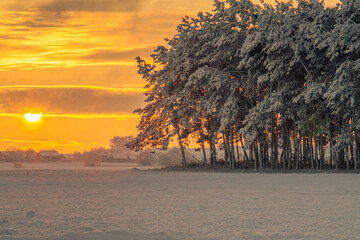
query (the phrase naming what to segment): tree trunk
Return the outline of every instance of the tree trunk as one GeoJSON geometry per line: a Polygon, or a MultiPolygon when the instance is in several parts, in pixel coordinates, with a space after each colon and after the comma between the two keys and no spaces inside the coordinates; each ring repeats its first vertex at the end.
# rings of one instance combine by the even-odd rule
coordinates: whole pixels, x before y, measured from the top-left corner
{"type": "Polygon", "coordinates": [[[283,143],[282,141],[283,145],[283,149],[282,153],[283,159],[283,170],[287,169],[286,168],[286,147],[287,143],[285,133],[285,119],[283,115],[282,117],[282,127],[283,143]]]}
{"type": "Polygon", "coordinates": [[[314,159],[313,152],[314,154],[313,147],[313,141],[311,133],[310,136],[310,144],[309,142],[310,146],[310,155],[311,167],[314,171],[314,159]]]}
{"type": "Polygon", "coordinates": [[[290,133],[288,133],[287,136],[288,136],[287,139],[288,144],[287,145],[287,153],[288,165],[288,169],[290,169],[291,165],[291,158],[292,152],[291,141],[289,137],[290,133]]]}
{"type": "Polygon", "coordinates": [[[264,168],[263,167],[264,153],[263,148],[262,139],[263,138],[259,137],[259,149],[260,151],[259,164],[260,169],[264,168]]]}
{"type": "Polygon", "coordinates": [[[211,164],[215,166],[216,164],[216,153],[215,138],[215,134],[213,133],[209,133],[210,152],[210,160],[211,164]]]}
{"type": "Polygon", "coordinates": [[[250,164],[253,164],[253,158],[254,160],[253,153],[253,146],[252,143],[249,147],[249,152],[250,164]]]}
{"type": "Polygon", "coordinates": [[[232,168],[232,161],[233,157],[232,152],[230,148],[230,140],[229,131],[227,131],[225,135],[226,147],[227,150],[229,154],[228,153],[228,157],[229,155],[228,160],[230,160],[225,163],[228,164],[229,164],[229,168],[232,168]]]}
{"type": "Polygon", "coordinates": [[[274,160],[275,158],[274,153],[275,155],[274,146],[275,143],[274,138],[274,118],[272,114],[271,119],[271,142],[270,144],[271,148],[270,159],[270,165],[272,170],[274,167],[274,160]]]}
{"type": "Polygon", "coordinates": [[[229,157],[228,141],[225,139],[227,139],[225,133],[222,133],[223,137],[223,141],[224,153],[224,157],[225,159],[224,160],[226,165],[228,163],[229,157]]]}
{"type": "Polygon", "coordinates": [[[348,144],[345,148],[345,155],[346,161],[347,171],[351,170],[350,169],[349,162],[349,157],[348,144]]]}
{"type": "Polygon", "coordinates": [[[250,147],[250,151],[249,149],[250,153],[250,159],[252,164],[254,161],[254,165],[255,171],[257,169],[256,160],[255,162],[254,153],[254,144],[251,144],[250,147]]]}
{"type": "Polygon", "coordinates": [[[296,158],[295,160],[296,162],[295,165],[296,163],[295,167],[297,171],[298,169],[299,161],[299,157],[298,152],[299,154],[298,144],[299,146],[298,141],[298,139],[296,130],[294,130],[294,149],[295,147],[294,153],[294,157],[296,158]]]}
{"type": "Polygon", "coordinates": [[[269,148],[268,143],[266,140],[267,140],[265,136],[265,140],[264,153],[264,167],[265,167],[269,164],[270,164],[269,152],[269,148]]]}
{"type": "Polygon", "coordinates": [[[339,155],[338,157],[336,152],[333,152],[333,156],[335,165],[335,169],[338,170],[339,170],[339,161],[338,163],[339,155]]]}
{"type": "Polygon", "coordinates": [[[275,137],[274,141],[275,139],[275,144],[274,148],[275,146],[274,152],[275,150],[275,168],[278,168],[278,163],[279,153],[278,148],[279,150],[278,146],[279,148],[278,143],[278,135],[277,122],[277,118],[276,115],[274,120],[275,124],[275,136],[273,137],[275,137]]]}
{"type": "MultiPolygon", "coordinates": [[[[350,151],[351,161],[354,165],[355,166],[355,162],[353,150],[354,150],[353,143],[353,137],[349,136],[351,140],[350,145],[349,143],[350,151]]],[[[355,167],[353,168],[355,169],[355,167]]]]}
{"type": "Polygon", "coordinates": [[[249,158],[245,149],[244,146],[242,138],[242,136],[243,135],[239,134],[240,141],[242,149],[243,150],[244,156],[247,160],[248,162],[249,160],[249,158]]]}
{"type": "Polygon", "coordinates": [[[182,138],[181,137],[179,128],[177,128],[178,142],[180,147],[182,158],[182,164],[183,168],[185,168],[187,164],[186,163],[185,153],[184,150],[182,142],[182,138]]]}
{"type": "MultiPolygon", "coordinates": [[[[355,108],[354,106],[353,113],[353,127],[354,145],[354,149],[355,154],[354,163],[354,169],[356,170],[358,169],[359,157],[359,143],[358,132],[357,128],[358,118],[357,113],[355,108]]],[[[354,96],[354,102],[358,101],[357,100],[357,97],[354,93],[353,98],[354,96]]]]}
{"type": "Polygon", "coordinates": [[[230,131],[230,144],[229,148],[230,146],[231,156],[231,168],[234,168],[235,166],[235,156],[234,143],[233,130],[233,126],[231,126],[230,131]]]}
{"type": "Polygon", "coordinates": [[[303,146],[301,141],[302,141],[303,138],[300,132],[299,133],[299,140],[298,138],[299,144],[299,156],[298,160],[299,164],[300,164],[303,158],[303,151],[302,146],[303,146]]]}
{"type": "Polygon", "coordinates": [[[342,165],[343,164],[345,163],[345,156],[344,149],[341,149],[339,153],[339,156],[338,160],[339,162],[338,163],[340,169],[342,165]]]}
{"type": "Polygon", "coordinates": [[[199,132],[201,140],[201,144],[202,148],[203,156],[204,165],[207,166],[206,151],[205,152],[204,140],[204,136],[202,128],[202,125],[200,121],[199,132]]]}
{"type": "Polygon", "coordinates": [[[256,170],[258,168],[258,164],[259,156],[258,147],[256,141],[255,141],[253,145],[254,145],[254,152],[255,158],[255,162],[254,162],[255,164],[254,165],[256,170]]]}
{"type": "Polygon", "coordinates": [[[359,144],[359,140],[358,131],[355,127],[354,135],[355,137],[354,136],[355,140],[355,170],[358,169],[359,159],[360,161],[359,157],[360,159],[359,146],[360,148],[359,144]]]}
{"type": "Polygon", "coordinates": [[[321,170],[325,162],[325,158],[324,147],[323,140],[323,136],[321,136],[320,141],[320,156],[321,154],[320,159],[320,168],[321,170]]]}
{"type": "Polygon", "coordinates": [[[240,157],[239,148],[237,136],[238,136],[236,133],[236,143],[237,157],[238,166],[237,167],[241,166],[240,165],[240,157]]]}
{"type": "Polygon", "coordinates": [[[331,132],[330,135],[330,166],[332,169],[333,159],[334,161],[334,166],[336,166],[334,158],[333,147],[333,137],[331,132]]]}
{"type": "Polygon", "coordinates": [[[290,136],[290,128],[287,123],[285,126],[286,135],[287,151],[287,157],[288,169],[290,169],[291,164],[291,160],[292,150],[290,136]]]}
{"type": "Polygon", "coordinates": [[[350,148],[351,146],[351,157],[352,161],[354,164],[354,168],[356,171],[357,167],[358,158],[357,149],[357,144],[356,140],[357,136],[356,131],[357,133],[356,129],[357,119],[356,120],[355,108],[353,111],[352,129],[352,138],[350,148]]]}
{"type": "Polygon", "coordinates": [[[314,158],[316,166],[316,170],[320,169],[319,168],[318,156],[317,143],[317,136],[316,127],[314,127],[314,138],[315,154],[315,158],[314,158]]]}
{"type": "Polygon", "coordinates": [[[306,134],[304,134],[303,139],[303,153],[304,163],[304,167],[307,163],[307,141],[306,134]]]}

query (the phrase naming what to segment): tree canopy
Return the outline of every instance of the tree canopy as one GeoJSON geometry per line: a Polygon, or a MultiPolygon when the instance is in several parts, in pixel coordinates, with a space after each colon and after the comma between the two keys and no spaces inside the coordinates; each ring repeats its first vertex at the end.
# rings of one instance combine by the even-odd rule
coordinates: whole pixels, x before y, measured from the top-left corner
{"type": "MultiPolygon", "coordinates": [[[[273,6],[268,4],[256,5],[248,0],[215,0],[213,13],[200,13],[194,18],[184,17],[177,28],[177,34],[171,39],[166,39],[167,45],[158,47],[151,56],[156,65],[150,65],[139,57],[137,58],[139,73],[147,82],[146,88],[147,106],[136,111],[141,117],[136,138],[127,145],[133,149],[140,150],[146,146],[167,149],[170,139],[176,137],[182,151],[190,137],[199,138],[198,142],[203,149],[206,165],[205,144],[210,146],[210,163],[215,165],[218,161],[216,149],[220,147],[225,153],[225,161],[232,167],[276,167],[291,168],[308,167],[320,169],[324,167],[345,168],[359,168],[360,152],[359,134],[360,126],[359,116],[360,106],[360,0],[344,0],[334,8],[326,8],[321,0],[298,0],[294,5],[292,1],[286,2],[278,2],[273,6]],[[240,159],[240,151],[244,158],[240,159]]],[[[182,166],[186,166],[185,154],[182,166]]]]}

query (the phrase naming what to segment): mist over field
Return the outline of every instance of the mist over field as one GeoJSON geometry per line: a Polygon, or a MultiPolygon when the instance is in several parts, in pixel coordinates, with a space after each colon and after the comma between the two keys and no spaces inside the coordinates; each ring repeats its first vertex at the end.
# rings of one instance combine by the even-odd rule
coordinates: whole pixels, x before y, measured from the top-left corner
{"type": "Polygon", "coordinates": [[[0,239],[9,240],[42,240],[125,239],[190,239],[227,239],[231,240],[248,239],[360,239],[359,218],[360,206],[358,202],[360,195],[359,174],[262,174],[202,173],[150,171],[132,171],[0,171],[0,239]]]}
{"type": "Polygon", "coordinates": [[[294,1],[206,0],[133,0],[0,0],[1,53],[0,66],[0,240],[277,240],[290,239],[305,240],[360,240],[360,0],[298,0],[294,1]]]}

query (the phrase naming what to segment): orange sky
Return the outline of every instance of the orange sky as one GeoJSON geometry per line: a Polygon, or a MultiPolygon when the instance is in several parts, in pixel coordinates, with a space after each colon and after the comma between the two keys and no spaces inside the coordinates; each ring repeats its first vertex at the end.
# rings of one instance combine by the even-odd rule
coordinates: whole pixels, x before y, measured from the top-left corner
{"type": "MultiPolygon", "coordinates": [[[[144,106],[142,92],[143,81],[137,72],[135,56],[147,57],[159,45],[165,44],[163,38],[171,38],[175,33],[176,26],[184,15],[193,15],[198,11],[211,11],[213,0],[39,0],[0,0],[0,151],[12,147],[40,149],[54,149],[65,152],[82,151],[101,146],[108,147],[110,139],[115,136],[135,135],[139,117],[131,113],[134,109],[144,106]],[[24,115],[28,111],[43,112],[44,116],[40,123],[25,122],[24,115]]],[[[327,0],[327,6],[335,6],[335,0],[327,0]]]]}

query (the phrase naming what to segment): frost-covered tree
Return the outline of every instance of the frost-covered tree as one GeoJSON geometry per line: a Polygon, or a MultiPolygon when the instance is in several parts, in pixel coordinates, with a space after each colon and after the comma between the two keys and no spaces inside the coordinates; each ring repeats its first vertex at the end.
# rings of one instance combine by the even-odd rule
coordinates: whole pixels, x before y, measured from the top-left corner
{"type": "MultiPolygon", "coordinates": [[[[334,8],[325,8],[322,2],[317,0],[298,0],[296,6],[291,2],[279,2],[274,6],[266,4],[259,6],[247,0],[214,0],[214,13],[200,13],[194,18],[184,17],[177,29],[177,34],[167,42],[167,47],[158,47],[152,57],[157,66],[150,66],[138,57],[139,73],[148,81],[147,106],[136,111],[142,116],[138,127],[139,133],[135,140],[129,145],[138,151],[146,146],[166,148],[173,137],[177,138],[181,151],[191,135],[195,137],[203,150],[204,164],[206,164],[205,143],[210,146],[210,164],[216,164],[216,146],[220,144],[224,150],[225,160],[232,169],[237,166],[270,167],[295,168],[308,167],[319,169],[326,167],[345,168],[359,168],[360,158],[359,128],[360,84],[359,80],[360,62],[359,58],[360,36],[360,0],[346,0],[334,8]],[[244,158],[241,164],[239,157],[240,144],[244,158]],[[325,153],[328,148],[330,154],[328,159],[325,153]]],[[[186,165],[185,155],[182,164],[186,165]]]]}

